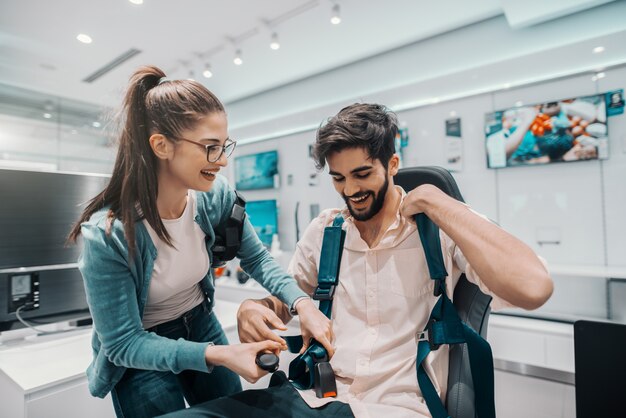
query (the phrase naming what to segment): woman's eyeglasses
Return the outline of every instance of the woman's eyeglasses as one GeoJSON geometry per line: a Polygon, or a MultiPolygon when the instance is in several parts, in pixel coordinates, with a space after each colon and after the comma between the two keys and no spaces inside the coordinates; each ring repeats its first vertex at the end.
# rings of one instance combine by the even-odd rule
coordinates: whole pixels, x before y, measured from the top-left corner
{"type": "Polygon", "coordinates": [[[223,153],[228,159],[234,150],[236,146],[236,142],[229,139],[223,145],[211,144],[205,144],[195,141],[180,137],[173,137],[173,138],[186,141],[203,147],[206,149],[207,162],[214,163],[220,159],[223,153]]]}

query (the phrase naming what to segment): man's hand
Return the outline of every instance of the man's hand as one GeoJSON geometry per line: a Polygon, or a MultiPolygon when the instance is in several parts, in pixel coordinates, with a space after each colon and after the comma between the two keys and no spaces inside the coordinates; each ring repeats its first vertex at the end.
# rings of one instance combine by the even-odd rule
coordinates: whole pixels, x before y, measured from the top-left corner
{"type": "Polygon", "coordinates": [[[407,193],[407,195],[403,201],[400,211],[403,216],[410,218],[420,213],[427,212],[428,206],[433,200],[440,199],[445,199],[447,200],[452,199],[437,187],[431,184],[423,184],[407,193]]]}
{"type": "Polygon", "coordinates": [[[303,353],[308,347],[312,338],[322,344],[328,353],[330,359],[334,354],[334,348],[332,344],[334,340],[334,335],[331,322],[313,303],[310,299],[303,299],[297,303],[296,308],[300,319],[302,339],[304,343],[300,353],[303,353]]]}
{"type": "Polygon", "coordinates": [[[271,329],[277,329],[283,331],[287,329],[282,320],[277,316],[275,312],[259,301],[249,299],[244,301],[240,306],[237,314],[237,318],[239,338],[242,343],[257,342],[267,340],[278,342],[283,350],[287,349],[286,341],[274,333],[271,329]]]}

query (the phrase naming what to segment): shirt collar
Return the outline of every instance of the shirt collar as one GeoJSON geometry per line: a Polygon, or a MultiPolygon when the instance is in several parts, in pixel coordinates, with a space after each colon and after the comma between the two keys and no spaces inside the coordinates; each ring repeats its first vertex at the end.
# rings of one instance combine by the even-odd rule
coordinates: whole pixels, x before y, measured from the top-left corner
{"type": "MultiPolygon", "coordinates": [[[[394,220],[383,234],[383,236],[379,242],[374,248],[370,248],[367,244],[361,237],[359,231],[354,223],[354,219],[351,215],[346,205],[341,210],[341,214],[344,218],[346,226],[346,236],[344,248],[355,251],[365,251],[386,249],[395,247],[405,240],[412,233],[416,231],[416,225],[412,220],[401,215],[399,208],[394,220]]],[[[400,208],[407,194],[401,186],[396,185],[394,186],[401,194],[401,201],[399,207],[400,208]]]]}

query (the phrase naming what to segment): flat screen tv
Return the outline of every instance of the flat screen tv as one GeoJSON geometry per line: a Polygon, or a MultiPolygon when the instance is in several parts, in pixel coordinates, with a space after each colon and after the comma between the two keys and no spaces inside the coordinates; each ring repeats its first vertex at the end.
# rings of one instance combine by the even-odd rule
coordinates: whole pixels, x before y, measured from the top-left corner
{"type": "Polygon", "coordinates": [[[246,203],[246,212],[251,223],[260,239],[268,249],[271,245],[273,235],[278,233],[278,213],[276,200],[260,200],[258,201],[250,201],[246,203]]]}
{"type": "Polygon", "coordinates": [[[89,317],[82,277],[76,265],[82,245],[65,245],[66,238],[74,222],[78,219],[87,201],[103,190],[110,179],[106,176],[69,173],[0,169],[0,331],[23,327],[18,318],[19,313],[24,320],[37,324],[89,317]]]}
{"type": "Polygon", "coordinates": [[[237,190],[249,190],[258,189],[277,188],[279,183],[278,172],[278,151],[269,151],[260,153],[243,156],[235,158],[235,181],[237,190]]]}
{"type": "Polygon", "coordinates": [[[499,168],[523,165],[531,165],[588,160],[608,159],[608,142],[607,115],[604,94],[593,95],[529,105],[523,105],[486,114],[485,123],[487,163],[489,168],[499,168]]]}

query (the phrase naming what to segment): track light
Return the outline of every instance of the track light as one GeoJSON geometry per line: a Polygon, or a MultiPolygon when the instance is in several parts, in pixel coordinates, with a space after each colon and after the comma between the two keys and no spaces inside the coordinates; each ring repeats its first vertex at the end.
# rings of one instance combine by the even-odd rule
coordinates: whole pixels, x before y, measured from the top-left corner
{"type": "Polygon", "coordinates": [[[209,63],[206,63],[205,66],[203,73],[202,73],[205,78],[211,78],[213,75],[211,68],[209,63]]]}
{"type": "Polygon", "coordinates": [[[278,38],[278,36],[276,32],[273,32],[271,36],[270,48],[273,50],[277,50],[280,48],[280,44],[278,38]]]}
{"type": "Polygon", "coordinates": [[[337,25],[342,22],[341,21],[340,12],[340,8],[339,4],[335,4],[332,9],[332,13],[330,21],[333,25],[337,25]]]}
{"type": "Polygon", "coordinates": [[[238,66],[239,66],[243,64],[243,60],[241,55],[241,49],[237,49],[235,53],[235,58],[234,56],[233,63],[238,66]]]}

